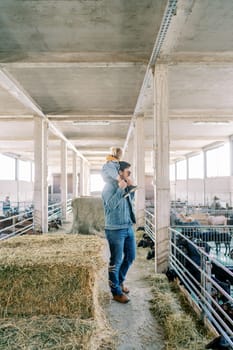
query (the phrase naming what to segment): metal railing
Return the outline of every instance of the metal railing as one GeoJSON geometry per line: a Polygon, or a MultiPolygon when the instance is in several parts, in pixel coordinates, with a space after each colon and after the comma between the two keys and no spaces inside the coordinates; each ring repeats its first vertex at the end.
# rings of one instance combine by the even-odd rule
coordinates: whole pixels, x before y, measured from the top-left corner
{"type": "Polygon", "coordinates": [[[61,221],[62,217],[62,204],[60,201],[59,203],[55,203],[51,204],[48,205],[48,221],[49,223],[54,220],[60,219],[61,221]]]}
{"type": "MultiPolygon", "coordinates": [[[[221,249],[214,254],[211,254],[211,251],[217,248],[217,244],[226,243],[221,241],[221,243],[218,235],[215,247],[210,248],[208,239],[215,237],[206,237],[206,241],[202,239],[195,234],[200,231],[194,231],[195,227],[190,227],[188,232],[186,226],[186,231],[181,231],[176,228],[170,228],[170,244],[169,265],[175,272],[189,293],[193,301],[197,306],[203,315],[225,339],[233,349],[233,300],[232,296],[233,278],[233,264],[227,267],[221,263],[220,254],[223,255],[221,249]],[[192,234],[190,237],[190,231],[192,234]]],[[[231,228],[227,228],[229,233],[231,228]]],[[[208,232],[202,230],[200,232],[208,232]]],[[[221,232],[224,236],[224,231],[221,232]]],[[[229,264],[231,259],[229,257],[229,264]]],[[[222,230],[226,229],[221,227],[222,230]]]]}
{"type": "MultiPolygon", "coordinates": [[[[32,206],[32,202],[30,201],[23,201],[19,202],[11,201],[9,210],[10,214],[14,214],[16,215],[25,211],[26,209],[31,207],[32,206]]],[[[3,202],[5,201],[0,201],[0,212],[3,213],[3,202]]]]}
{"type": "MultiPolygon", "coordinates": [[[[233,349],[233,261],[233,252],[231,245],[231,239],[233,231],[233,226],[190,226],[186,225],[172,228],[169,228],[170,238],[169,267],[174,270],[179,279],[186,289],[201,314],[217,331],[227,342],[229,346],[233,349]]],[[[150,238],[155,242],[156,241],[155,228],[155,216],[149,211],[145,209],[145,231],[150,238]]]]}
{"type": "Polygon", "coordinates": [[[68,214],[72,213],[72,209],[71,202],[72,204],[72,199],[68,199],[67,202],[67,214],[68,214]]]}
{"type": "MultiPolygon", "coordinates": [[[[12,215],[11,211],[7,214],[10,216],[0,218],[0,240],[4,240],[13,237],[31,232],[33,232],[34,227],[33,220],[33,205],[25,207],[23,211],[16,215],[12,215]]],[[[48,223],[50,224],[54,221],[61,225],[62,223],[62,203],[60,202],[58,203],[53,203],[48,205],[48,223]]],[[[68,199],[67,204],[67,214],[70,214],[72,211],[71,203],[73,199],[68,199]]]]}
{"type": "Polygon", "coordinates": [[[228,218],[233,217],[233,209],[231,208],[214,208],[208,205],[199,205],[191,204],[187,202],[179,202],[171,201],[171,208],[177,212],[178,213],[182,212],[183,213],[187,215],[197,214],[199,213],[203,214],[207,214],[215,216],[223,215],[228,218]]]}
{"type": "Polygon", "coordinates": [[[155,218],[154,214],[147,210],[144,210],[145,214],[145,230],[146,234],[150,237],[153,242],[155,242],[155,218]]]}
{"type": "Polygon", "coordinates": [[[0,220],[0,240],[4,240],[13,237],[27,233],[32,232],[33,228],[33,211],[28,211],[25,216],[23,213],[16,215],[4,218],[0,220]]]}

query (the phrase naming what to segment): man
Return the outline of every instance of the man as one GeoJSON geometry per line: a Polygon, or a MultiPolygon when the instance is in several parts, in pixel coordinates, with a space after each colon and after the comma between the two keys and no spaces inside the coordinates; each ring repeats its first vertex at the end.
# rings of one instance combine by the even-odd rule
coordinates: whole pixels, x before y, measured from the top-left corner
{"type": "Polygon", "coordinates": [[[130,164],[123,161],[119,161],[119,169],[120,181],[113,181],[106,183],[102,193],[102,197],[104,206],[105,220],[105,232],[108,242],[110,250],[109,275],[109,284],[114,300],[121,303],[126,303],[130,300],[127,295],[129,292],[128,288],[123,285],[129,268],[135,258],[136,252],[136,246],[135,237],[132,225],[136,223],[133,205],[134,192],[126,194],[127,187],[132,185],[132,182],[130,178],[130,164]]]}

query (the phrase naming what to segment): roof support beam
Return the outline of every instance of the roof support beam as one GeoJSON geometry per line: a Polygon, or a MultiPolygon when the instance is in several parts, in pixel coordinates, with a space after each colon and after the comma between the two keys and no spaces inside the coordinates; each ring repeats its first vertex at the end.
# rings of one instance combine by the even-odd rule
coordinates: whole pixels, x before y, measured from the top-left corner
{"type": "Polygon", "coordinates": [[[137,101],[132,119],[128,131],[126,139],[123,150],[123,153],[125,153],[128,143],[135,126],[135,122],[136,116],[142,112],[141,109],[143,101],[145,97],[145,93],[147,88],[152,84],[152,79],[153,77],[151,68],[154,66],[159,54],[167,33],[171,20],[175,13],[177,4],[177,0],[169,0],[162,20],[159,32],[155,40],[154,46],[152,52],[146,71],[137,101]]]}
{"type": "Polygon", "coordinates": [[[175,65],[179,64],[186,65],[201,65],[216,66],[214,65],[220,66],[218,65],[225,66],[232,65],[233,61],[233,51],[228,51],[230,52],[218,53],[211,52],[209,53],[195,52],[189,53],[191,52],[184,52],[174,53],[170,55],[163,57],[161,57],[158,61],[158,63],[166,63],[170,65],[175,65]]]}
{"type": "Polygon", "coordinates": [[[65,142],[69,148],[76,152],[76,154],[80,157],[85,161],[86,161],[85,157],[81,154],[69,140],[56,128],[31,97],[26,92],[14,78],[4,69],[0,69],[0,85],[5,89],[13,96],[23,105],[31,110],[37,115],[44,119],[48,124],[48,126],[52,133],[65,142]]]}
{"type": "Polygon", "coordinates": [[[90,69],[93,68],[121,68],[119,69],[126,68],[137,67],[141,68],[142,66],[146,66],[144,62],[121,62],[117,61],[119,62],[17,62],[1,63],[2,68],[3,67],[10,68],[18,68],[22,69],[27,68],[33,69],[42,68],[48,68],[52,69],[53,68],[57,69],[62,68],[81,68],[79,69],[86,68],[90,69]]]}

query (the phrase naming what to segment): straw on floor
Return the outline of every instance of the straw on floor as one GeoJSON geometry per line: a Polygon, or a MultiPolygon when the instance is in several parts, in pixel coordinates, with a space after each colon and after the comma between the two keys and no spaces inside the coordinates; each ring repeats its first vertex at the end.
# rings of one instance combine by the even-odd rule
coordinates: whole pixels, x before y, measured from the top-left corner
{"type": "Polygon", "coordinates": [[[165,274],[158,274],[151,278],[153,287],[153,298],[151,301],[151,309],[155,316],[162,325],[164,329],[165,336],[167,343],[166,350],[203,350],[205,346],[210,340],[212,336],[204,326],[200,327],[200,324],[198,320],[191,311],[191,309],[189,314],[182,306],[180,300],[178,291],[171,287],[165,274]]]}

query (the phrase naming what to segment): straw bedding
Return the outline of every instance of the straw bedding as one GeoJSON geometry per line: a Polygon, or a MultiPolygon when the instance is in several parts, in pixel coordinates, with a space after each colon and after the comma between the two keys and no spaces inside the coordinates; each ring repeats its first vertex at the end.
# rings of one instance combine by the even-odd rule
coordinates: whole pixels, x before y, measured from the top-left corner
{"type": "Polygon", "coordinates": [[[47,234],[36,236],[23,236],[0,243],[0,349],[28,349],[32,350],[47,349],[79,349],[92,350],[98,348],[98,342],[93,340],[96,336],[100,343],[105,337],[98,332],[104,333],[106,325],[98,303],[98,290],[97,283],[100,272],[104,265],[103,256],[103,239],[93,236],[47,234]]]}
{"type": "Polygon", "coordinates": [[[203,350],[205,346],[211,339],[212,335],[207,332],[203,325],[200,328],[200,323],[191,311],[187,313],[187,304],[185,308],[181,304],[178,292],[174,287],[171,287],[165,275],[159,274],[152,278],[153,290],[153,299],[151,302],[151,309],[158,320],[163,326],[167,343],[166,350],[203,350]]]}

